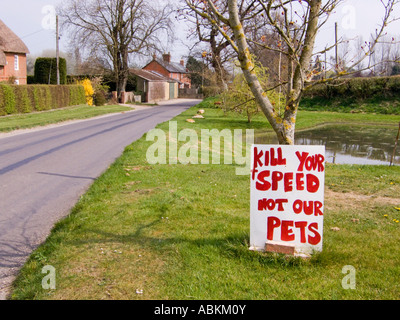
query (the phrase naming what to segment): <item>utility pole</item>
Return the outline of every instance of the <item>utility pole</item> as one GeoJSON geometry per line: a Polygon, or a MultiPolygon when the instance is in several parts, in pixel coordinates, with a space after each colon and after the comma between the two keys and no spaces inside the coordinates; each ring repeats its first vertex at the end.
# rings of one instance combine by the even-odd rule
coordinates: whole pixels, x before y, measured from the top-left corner
{"type": "Polygon", "coordinates": [[[335,68],[337,73],[339,68],[338,59],[338,25],[336,21],[335,23],[335,68]]]}
{"type": "Polygon", "coordinates": [[[56,65],[57,73],[57,85],[60,85],[60,79],[59,62],[59,29],[58,14],[56,17],[56,59],[57,67],[56,65]]]}
{"type": "MultiPolygon", "coordinates": [[[[282,89],[281,82],[281,75],[282,57],[282,53],[280,49],[279,54],[278,72],[279,94],[278,95],[278,106],[279,113],[280,115],[281,104],[280,106],[281,98],[281,93],[282,89]]],[[[282,38],[281,40],[281,35],[279,35],[279,42],[281,45],[282,38]]]]}

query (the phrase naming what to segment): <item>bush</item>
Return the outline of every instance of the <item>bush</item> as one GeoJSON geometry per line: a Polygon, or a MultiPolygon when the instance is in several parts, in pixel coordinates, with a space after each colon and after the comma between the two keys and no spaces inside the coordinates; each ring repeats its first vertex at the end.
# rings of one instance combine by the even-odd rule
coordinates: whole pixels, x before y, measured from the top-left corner
{"type": "Polygon", "coordinates": [[[82,104],[86,103],[85,91],[82,85],[62,85],[58,86],[54,85],[14,85],[0,84],[0,115],[19,113],[26,113],[34,111],[38,111],[47,110],[82,104]]]}
{"type": "Polygon", "coordinates": [[[212,86],[206,86],[204,87],[203,87],[201,91],[202,91],[204,98],[212,97],[216,96],[220,94],[224,91],[222,87],[212,86]]]}
{"type": "Polygon", "coordinates": [[[4,84],[0,84],[0,91],[2,91],[2,100],[0,100],[0,115],[2,115],[16,113],[16,101],[14,92],[13,87],[13,85],[4,84]]]}
{"type": "Polygon", "coordinates": [[[93,99],[93,101],[96,107],[97,106],[102,106],[106,104],[107,102],[106,93],[103,91],[98,91],[94,94],[93,99]]]}
{"type": "Polygon", "coordinates": [[[85,79],[83,80],[78,82],[78,84],[82,85],[84,89],[86,98],[86,103],[91,106],[93,106],[93,100],[94,90],[91,83],[90,79],[85,79]]]}
{"type": "MultiPolygon", "coordinates": [[[[223,101],[222,108],[226,111],[232,111],[241,114],[245,114],[249,124],[251,121],[253,116],[261,112],[259,105],[255,102],[254,96],[244,77],[242,73],[236,75],[228,90],[224,91],[221,95],[223,101]]],[[[254,67],[253,71],[255,72],[260,83],[263,87],[268,87],[269,79],[269,70],[257,62],[254,67]]],[[[284,105],[283,97],[273,90],[268,92],[266,94],[272,105],[277,106],[276,112],[280,115],[283,113],[285,104],[284,105]]]]}
{"type": "Polygon", "coordinates": [[[86,99],[85,92],[83,86],[79,85],[71,85],[70,88],[69,93],[69,97],[70,105],[78,105],[84,103],[86,103],[86,99]]]}
{"type": "Polygon", "coordinates": [[[34,110],[39,111],[41,110],[41,94],[40,90],[38,86],[33,86],[31,90],[29,90],[31,93],[31,99],[34,110]]]}
{"type": "Polygon", "coordinates": [[[333,80],[323,84],[319,84],[304,92],[304,97],[313,98],[313,97],[334,98],[346,95],[346,98],[367,99],[375,96],[388,97],[392,97],[400,94],[400,76],[393,76],[391,77],[382,77],[360,78],[350,78],[333,80]]]}
{"type": "Polygon", "coordinates": [[[95,77],[91,80],[93,91],[94,89],[93,99],[94,105],[98,106],[102,106],[106,104],[107,102],[107,94],[109,90],[109,86],[104,84],[104,80],[103,76],[98,76],[100,77],[95,77]]]}
{"type": "Polygon", "coordinates": [[[44,110],[48,110],[52,109],[53,101],[52,102],[52,97],[51,93],[50,88],[49,86],[43,86],[44,94],[44,110]]]}
{"type": "MultiPolygon", "coordinates": [[[[37,58],[35,62],[34,71],[34,83],[37,84],[57,84],[57,72],[56,68],[57,62],[56,58],[37,58]],[[50,75],[50,79],[49,78],[50,75]]],[[[67,84],[67,67],[65,58],[60,58],[59,60],[60,80],[60,84],[67,84]]]]}
{"type": "Polygon", "coordinates": [[[2,106],[4,102],[3,91],[1,85],[0,87],[0,116],[4,115],[5,114],[4,111],[3,106],[2,106]]]}
{"type": "Polygon", "coordinates": [[[27,75],[27,84],[35,84],[35,79],[34,75],[27,75]]]}
{"type": "Polygon", "coordinates": [[[17,109],[17,113],[28,113],[32,111],[32,103],[28,93],[28,89],[27,86],[15,86],[14,89],[16,104],[17,109]]]}

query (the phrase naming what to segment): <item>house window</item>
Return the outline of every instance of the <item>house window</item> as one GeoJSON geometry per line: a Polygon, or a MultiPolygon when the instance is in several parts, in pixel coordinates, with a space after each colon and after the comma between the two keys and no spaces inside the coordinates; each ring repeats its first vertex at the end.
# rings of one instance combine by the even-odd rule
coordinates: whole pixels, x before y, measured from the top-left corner
{"type": "Polygon", "coordinates": [[[14,55],[14,68],[17,72],[19,69],[19,57],[18,55],[14,55]]]}

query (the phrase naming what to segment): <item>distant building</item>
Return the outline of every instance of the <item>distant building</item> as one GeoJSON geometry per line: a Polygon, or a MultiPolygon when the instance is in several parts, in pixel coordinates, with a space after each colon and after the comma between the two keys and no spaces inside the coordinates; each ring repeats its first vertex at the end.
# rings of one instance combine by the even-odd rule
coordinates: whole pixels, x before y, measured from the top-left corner
{"type": "Polygon", "coordinates": [[[29,52],[28,48],[20,38],[0,20],[0,82],[5,81],[13,80],[15,84],[27,84],[27,71],[26,56],[29,52]]]}
{"type": "Polygon", "coordinates": [[[156,72],[142,69],[130,69],[130,73],[136,77],[137,87],[137,91],[142,93],[142,102],[149,102],[154,103],[154,102],[178,98],[178,81],[169,77],[160,74],[156,72]]]}
{"type": "Polygon", "coordinates": [[[188,78],[189,73],[184,64],[183,60],[180,61],[180,63],[171,62],[171,57],[170,53],[166,54],[163,54],[163,60],[157,58],[156,55],[153,55],[153,60],[144,67],[143,66],[143,70],[152,71],[162,75],[167,78],[171,78],[178,81],[179,89],[191,88],[191,81],[189,77],[188,78]]]}

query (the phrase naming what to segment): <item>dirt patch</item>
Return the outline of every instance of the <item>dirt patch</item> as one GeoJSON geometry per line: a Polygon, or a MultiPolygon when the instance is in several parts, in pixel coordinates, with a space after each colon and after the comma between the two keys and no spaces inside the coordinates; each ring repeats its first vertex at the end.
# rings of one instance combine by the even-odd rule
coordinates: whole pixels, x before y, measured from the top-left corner
{"type": "Polygon", "coordinates": [[[139,194],[144,195],[151,194],[155,192],[155,191],[159,189],[160,188],[157,188],[153,189],[138,189],[133,192],[139,194]]]}
{"type": "Polygon", "coordinates": [[[132,182],[125,183],[124,186],[125,190],[127,188],[129,188],[135,185],[143,183],[140,181],[130,181],[132,182]]]}
{"type": "Polygon", "coordinates": [[[137,171],[147,170],[151,170],[153,168],[150,166],[125,166],[124,169],[126,172],[137,171]]]}
{"type": "Polygon", "coordinates": [[[333,190],[325,189],[325,205],[330,209],[341,207],[345,205],[348,208],[353,208],[362,207],[369,203],[373,205],[385,205],[400,206],[400,198],[393,198],[371,195],[365,195],[348,192],[344,193],[331,191],[333,190]]]}

